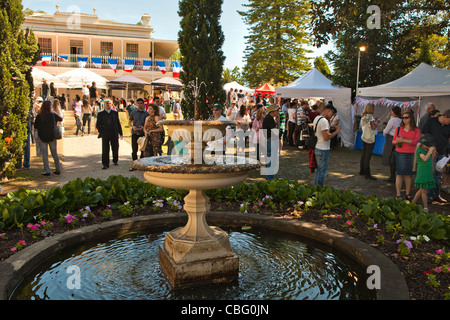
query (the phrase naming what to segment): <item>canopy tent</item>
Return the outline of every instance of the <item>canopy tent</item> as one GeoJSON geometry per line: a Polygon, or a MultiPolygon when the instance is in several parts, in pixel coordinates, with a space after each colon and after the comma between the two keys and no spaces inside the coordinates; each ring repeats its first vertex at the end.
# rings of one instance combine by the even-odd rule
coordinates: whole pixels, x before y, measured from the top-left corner
{"type": "Polygon", "coordinates": [[[224,89],[227,93],[230,89],[237,89],[238,91],[241,90],[245,93],[251,93],[253,94],[255,90],[253,89],[248,88],[242,85],[235,81],[228,83],[224,85],[224,89]]]}
{"type": "Polygon", "coordinates": [[[279,87],[275,89],[275,93],[276,97],[289,98],[314,98],[318,97],[333,101],[333,105],[336,107],[340,120],[340,124],[342,127],[340,134],[345,147],[352,147],[354,142],[353,133],[353,127],[351,105],[351,89],[339,86],[333,83],[321,73],[317,69],[313,68],[304,75],[290,84],[284,87],[279,87]]]}
{"type": "Polygon", "coordinates": [[[128,91],[131,90],[143,90],[145,86],[146,85],[150,85],[150,83],[136,77],[129,75],[124,75],[124,76],[108,81],[108,85],[111,89],[118,90],[125,90],[126,92],[126,97],[128,97],[128,91]]]}
{"type": "Polygon", "coordinates": [[[97,88],[102,89],[107,89],[107,84],[108,80],[105,78],[85,68],[78,68],[63,73],[56,76],[67,84],[70,88],[75,89],[82,88],[83,86],[90,85],[95,81],[97,88]]]}
{"type": "MultiPolygon", "coordinates": [[[[415,112],[417,119],[425,113],[425,105],[430,102],[433,102],[438,110],[442,112],[449,108],[450,102],[450,70],[446,70],[433,67],[425,63],[421,63],[418,67],[413,70],[406,75],[394,81],[378,86],[363,88],[359,88],[357,96],[369,100],[375,100],[378,98],[390,98],[390,100],[398,100],[405,102],[417,101],[420,103],[415,103],[411,109],[415,112]]],[[[396,104],[385,104],[385,108],[376,108],[374,115],[380,117],[380,121],[386,121],[390,118],[391,107],[396,104]]],[[[355,114],[361,113],[363,106],[357,106],[355,109],[355,114]]],[[[409,107],[407,103],[402,103],[401,106],[405,108],[409,107]]]]}
{"type": "Polygon", "coordinates": [[[180,91],[183,89],[184,85],[179,81],[173,78],[169,77],[165,77],[151,82],[151,84],[154,88],[155,89],[160,89],[180,91]]]}
{"type": "Polygon", "coordinates": [[[63,82],[58,78],[49,73],[46,72],[35,67],[32,67],[32,71],[31,76],[32,74],[33,82],[34,86],[38,86],[42,85],[44,79],[49,84],[53,82],[55,88],[69,88],[69,86],[63,82]]]}
{"type": "Polygon", "coordinates": [[[275,92],[275,88],[269,84],[267,83],[266,83],[259,87],[260,88],[255,89],[255,93],[268,94],[274,94],[275,92]]]}

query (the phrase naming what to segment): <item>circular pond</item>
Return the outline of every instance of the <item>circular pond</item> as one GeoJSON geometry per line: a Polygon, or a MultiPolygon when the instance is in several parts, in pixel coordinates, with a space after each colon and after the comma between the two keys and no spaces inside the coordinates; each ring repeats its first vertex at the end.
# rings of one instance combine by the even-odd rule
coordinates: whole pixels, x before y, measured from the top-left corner
{"type": "Polygon", "coordinates": [[[104,300],[185,299],[207,299],[248,300],[252,299],[281,300],[299,299],[318,300],[343,300],[376,299],[376,293],[366,287],[367,274],[360,266],[346,256],[323,245],[297,236],[284,233],[254,228],[250,230],[232,229],[224,229],[228,233],[233,252],[239,257],[240,271],[238,280],[225,284],[215,284],[186,289],[172,290],[159,265],[158,258],[158,249],[163,243],[167,232],[162,230],[140,234],[135,233],[98,243],[87,244],[71,251],[51,258],[35,270],[34,274],[24,279],[14,292],[11,299],[82,300],[104,300]]]}

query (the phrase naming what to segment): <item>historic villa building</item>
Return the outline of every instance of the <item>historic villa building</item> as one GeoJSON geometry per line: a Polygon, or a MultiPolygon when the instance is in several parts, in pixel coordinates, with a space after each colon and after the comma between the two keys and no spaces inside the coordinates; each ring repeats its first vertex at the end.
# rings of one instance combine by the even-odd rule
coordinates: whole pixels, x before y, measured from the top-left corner
{"type": "MultiPolygon", "coordinates": [[[[172,77],[172,63],[178,61],[172,57],[178,50],[178,41],[153,39],[152,35],[153,29],[150,25],[150,15],[144,14],[141,18],[141,22],[137,24],[126,24],[108,20],[99,19],[94,8],[92,14],[88,14],[76,12],[60,12],[57,4],[55,14],[37,13],[26,16],[22,28],[32,28],[40,46],[45,66],[37,65],[38,68],[51,74],[57,75],[75,68],[79,68],[80,64],[108,80],[112,80],[128,73],[124,69],[132,69],[132,75],[145,81],[150,82],[166,76],[172,77]],[[164,66],[167,73],[163,74],[160,70],[160,66],[164,66]]],[[[125,97],[124,92],[113,92],[112,94],[125,97]]],[[[151,92],[151,87],[146,87],[147,92],[151,92]]]]}

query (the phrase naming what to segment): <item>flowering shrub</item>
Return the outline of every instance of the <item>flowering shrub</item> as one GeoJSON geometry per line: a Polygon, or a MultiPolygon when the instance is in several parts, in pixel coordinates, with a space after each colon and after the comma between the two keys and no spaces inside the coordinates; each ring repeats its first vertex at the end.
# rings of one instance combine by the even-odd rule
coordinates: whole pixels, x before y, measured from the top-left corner
{"type": "Polygon", "coordinates": [[[128,217],[132,215],[133,207],[130,203],[129,200],[118,207],[119,210],[122,216],[128,217]]]}
{"type": "Polygon", "coordinates": [[[398,250],[402,256],[406,256],[410,254],[410,251],[413,247],[412,243],[408,240],[402,238],[402,239],[397,240],[396,243],[399,244],[398,250]]]}
{"type": "Polygon", "coordinates": [[[71,227],[75,227],[78,221],[78,218],[75,216],[69,213],[68,214],[64,216],[62,214],[60,218],[60,223],[63,224],[65,223],[71,225],[71,227]]]}
{"type": "Polygon", "coordinates": [[[179,211],[183,209],[183,207],[180,201],[176,199],[170,198],[168,200],[167,198],[167,203],[168,203],[171,209],[171,210],[175,211],[179,211]]]}
{"type": "Polygon", "coordinates": [[[12,252],[20,251],[21,250],[26,246],[27,246],[26,242],[24,240],[20,240],[16,245],[16,246],[13,247],[9,250],[12,252]]]}
{"type": "Polygon", "coordinates": [[[43,232],[44,230],[48,231],[49,230],[54,226],[53,222],[51,222],[41,221],[41,222],[33,224],[32,223],[28,223],[27,227],[28,231],[32,234],[32,238],[35,239],[40,235],[44,233],[44,234],[48,234],[48,232],[43,232]]]}

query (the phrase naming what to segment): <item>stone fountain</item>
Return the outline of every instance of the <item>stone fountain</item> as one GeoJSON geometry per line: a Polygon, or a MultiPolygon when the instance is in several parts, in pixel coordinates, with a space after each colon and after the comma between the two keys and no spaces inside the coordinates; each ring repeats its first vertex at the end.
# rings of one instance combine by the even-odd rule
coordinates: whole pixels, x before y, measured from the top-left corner
{"type": "Polygon", "coordinates": [[[222,153],[205,153],[207,141],[217,141],[226,134],[226,127],[235,123],[230,121],[160,121],[163,125],[167,127],[169,136],[176,142],[184,141],[186,147],[183,155],[174,155],[144,158],[133,162],[132,167],[138,170],[144,171],[144,176],[147,181],[155,185],[168,188],[189,190],[189,194],[185,198],[184,208],[188,215],[187,224],[168,233],[162,246],[159,250],[159,262],[170,283],[175,288],[207,283],[227,282],[237,278],[239,271],[239,259],[232,251],[227,233],[219,228],[207,224],[205,217],[210,207],[210,201],[204,190],[222,188],[238,184],[244,181],[248,176],[249,171],[259,168],[258,162],[250,158],[227,156],[222,153]]]}

